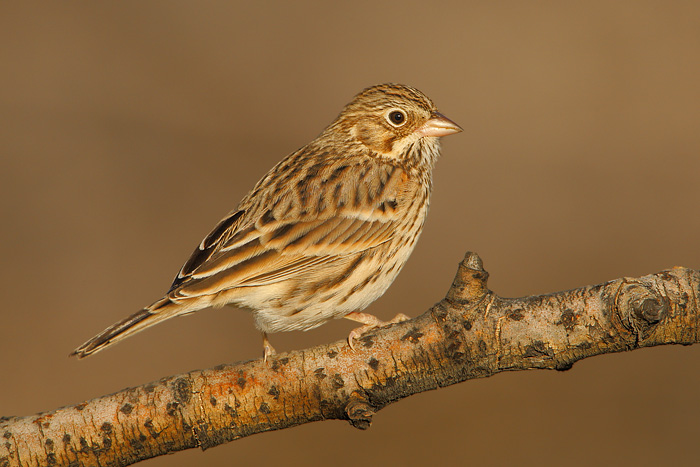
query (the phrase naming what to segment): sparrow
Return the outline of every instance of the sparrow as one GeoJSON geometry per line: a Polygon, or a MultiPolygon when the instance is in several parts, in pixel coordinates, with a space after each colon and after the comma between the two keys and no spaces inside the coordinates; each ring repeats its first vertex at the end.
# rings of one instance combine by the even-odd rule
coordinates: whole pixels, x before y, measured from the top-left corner
{"type": "Polygon", "coordinates": [[[112,325],[73,351],[72,356],[86,357],[162,321],[206,308],[233,305],[251,310],[257,328],[262,332],[264,360],[275,353],[267,333],[313,329],[332,319],[345,318],[364,324],[348,335],[348,343],[354,351],[353,341],[369,329],[407,319],[402,313],[387,323],[361,311],[384,293],[397,277],[415,246],[426,220],[432,188],[432,171],[440,152],[440,138],[462,131],[461,127],[440,113],[432,101],[418,89],[400,84],[382,84],[368,88],[357,94],[338,116],[316,139],[289,155],[272,168],[241,201],[238,207],[225,216],[201,242],[178,273],[166,294],[152,304],[112,325]]]}

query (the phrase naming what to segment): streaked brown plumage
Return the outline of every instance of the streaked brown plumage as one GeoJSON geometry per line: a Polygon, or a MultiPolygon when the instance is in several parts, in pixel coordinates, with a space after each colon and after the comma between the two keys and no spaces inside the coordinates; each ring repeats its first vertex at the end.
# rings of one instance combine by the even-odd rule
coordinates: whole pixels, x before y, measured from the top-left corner
{"type": "Polygon", "coordinates": [[[163,320],[202,309],[230,304],[251,309],[257,326],[263,333],[266,357],[274,351],[267,340],[268,332],[312,329],[333,318],[346,317],[367,325],[350,333],[349,342],[367,328],[384,324],[375,317],[358,312],[382,295],[394,280],[412,251],[421,232],[427,212],[432,185],[432,169],[439,155],[439,137],[458,132],[461,128],[438,112],[431,100],[415,88],[396,84],[384,84],[365,89],[346,106],[334,122],[313,141],[284,159],[262,178],[235,210],[228,214],[200,244],[182,268],[165,296],[146,308],[113,325],[75,350],[72,355],[84,357],[163,320]]]}

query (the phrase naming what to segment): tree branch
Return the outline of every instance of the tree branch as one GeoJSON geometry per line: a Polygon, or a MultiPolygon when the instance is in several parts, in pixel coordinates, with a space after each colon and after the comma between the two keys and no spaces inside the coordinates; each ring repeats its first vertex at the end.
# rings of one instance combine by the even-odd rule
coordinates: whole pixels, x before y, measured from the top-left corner
{"type": "Polygon", "coordinates": [[[266,363],[259,360],[189,372],[46,413],[25,417],[0,418],[0,467],[38,465],[122,466],[160,455],[194,447],[207,448],[259,432],[280,429],[323,419],[342,419],[361,429],[369,428],[374,413],[393,402],[413,394],[504,371],[537,368],[567,370],[578,360],[596,355],[664,344],[690,344],[698,342],[698,296],[700,273],[686,268],[675,268],[639,278],[626,278],[554,294],[511,299],[501,298],[486,288],[488,276],[477,254],[467,253],[445,298],[416,319],[369,332],[361,337],[354,353],[344,341],[274,356],[266,363]]]}

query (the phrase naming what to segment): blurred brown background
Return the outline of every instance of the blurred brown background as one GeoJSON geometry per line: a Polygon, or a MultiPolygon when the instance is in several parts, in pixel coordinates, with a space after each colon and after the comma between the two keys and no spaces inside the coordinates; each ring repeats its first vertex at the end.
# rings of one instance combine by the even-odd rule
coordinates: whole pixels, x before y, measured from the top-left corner
{"type": "MultiPolygon", "coordinates": [[[[445,140],[427,227],[411,260],[389,292],[368,310],[388,319],[399,311],[418,315],[443,296],[465,251],[478,251],[491,275],[490,287],[503,296],[535,295],[678,266],[700,268],[700,185],[700,4],[696,2],[423,2],[251,4],[240,2],[138,2],[29,5],[4,1],[0,7],[0,112],[2,301],[0,415],[25,415],[52,409],[181,372],[260,356],[261,344],[248,313],[235,310],[208,311],[166,322],[84,362],[66,357],[73,348],[108,325],[158,298],[196,244],[275,162],[316,136],[355,93],[372,84],[394,80],[419,87],[467,131],[445,140]]],[[[516,372],[410,397],[379,412],[370,431],[361,432],[342,422],[323,422],[251,437],[204,452],[194,450],[145,462],[148,466],[243,465],[257,460],[272,465],[353,465],[357,463],[483,465],[695,464],[699,429],[700,347],[665,347],[587,359],[567,372],[516,372]]],[[[335,321],[313,332],[277,334],[271,337],[279,352],[342,339],[353,323],[335,321]]]]}

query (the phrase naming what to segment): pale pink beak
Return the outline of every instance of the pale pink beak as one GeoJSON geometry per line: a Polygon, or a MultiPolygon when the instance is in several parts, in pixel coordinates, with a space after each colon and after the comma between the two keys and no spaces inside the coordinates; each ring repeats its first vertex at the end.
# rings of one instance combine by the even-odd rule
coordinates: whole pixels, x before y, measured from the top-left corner
{"type": "Polygon", "coordinates": [[[440,137],[445,136],[463,131],[461,127],[454,122],[438,112],[434,112],[429,120],[426,121],[422,126],[415,130],[415,132],[422,137],[440,137]]]}

